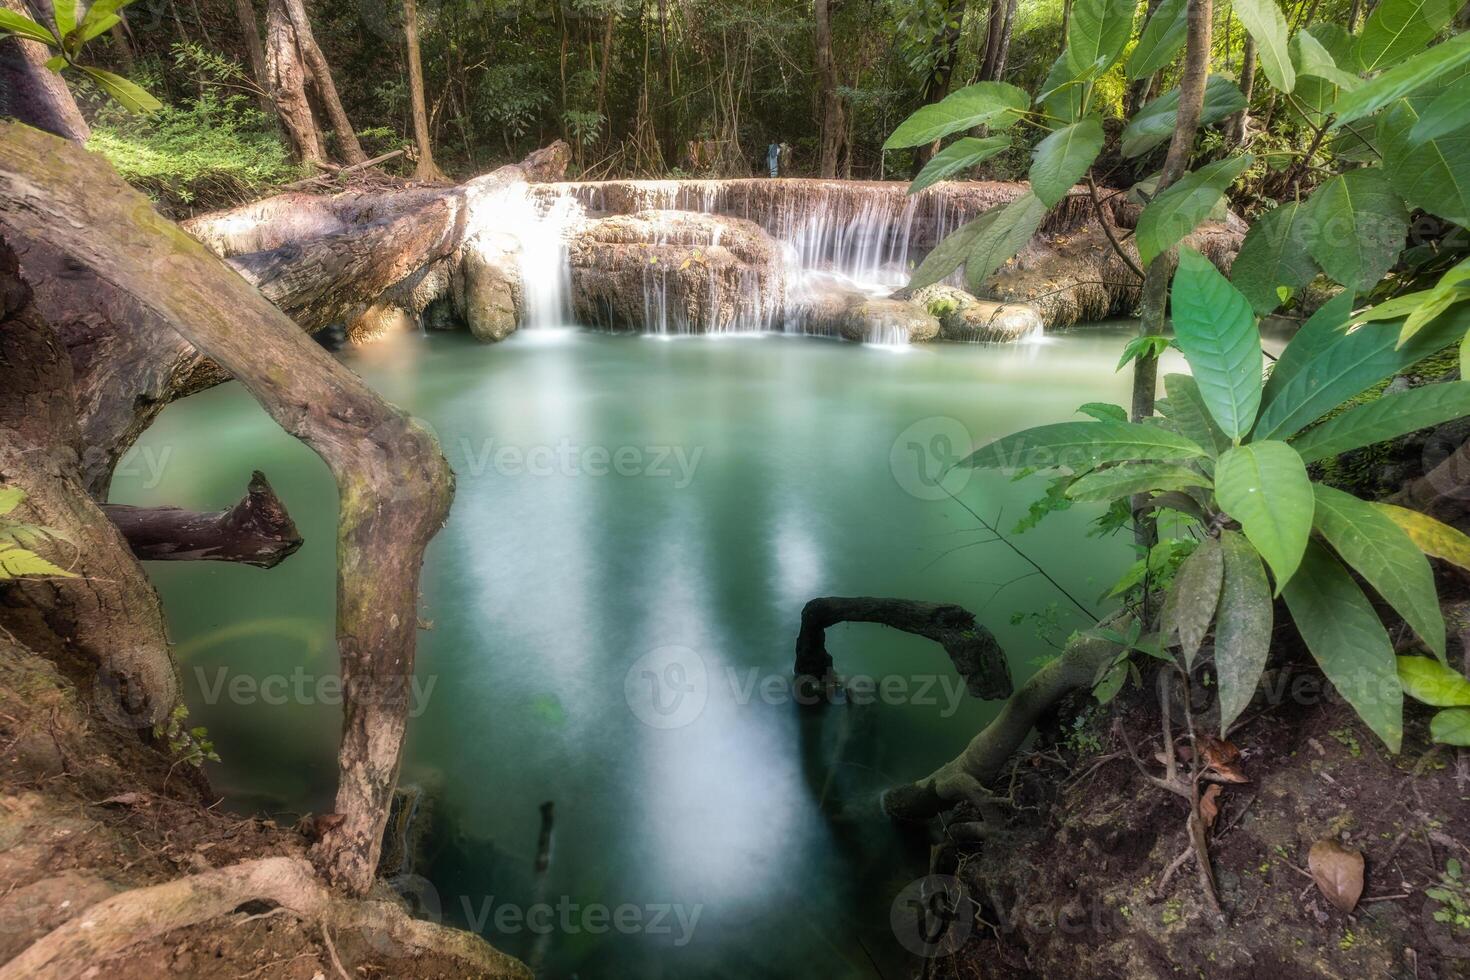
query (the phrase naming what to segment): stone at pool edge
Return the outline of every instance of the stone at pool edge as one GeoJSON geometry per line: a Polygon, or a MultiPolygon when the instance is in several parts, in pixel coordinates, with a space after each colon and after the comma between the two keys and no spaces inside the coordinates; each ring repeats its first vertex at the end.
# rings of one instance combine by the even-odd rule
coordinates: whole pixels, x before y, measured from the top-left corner
{"type": "Polygon", "coordinates": [[[1043,332],[1044,321],[1039,311],[1029,304],[1015,302],[1005,303],[976,297],[967,291],[938,282],[914,291],[901,290],[895,294],[921,306],[937,317],[940,328],[939,334],[943,339],[962,342],[1013,342],[1043,332]]]}

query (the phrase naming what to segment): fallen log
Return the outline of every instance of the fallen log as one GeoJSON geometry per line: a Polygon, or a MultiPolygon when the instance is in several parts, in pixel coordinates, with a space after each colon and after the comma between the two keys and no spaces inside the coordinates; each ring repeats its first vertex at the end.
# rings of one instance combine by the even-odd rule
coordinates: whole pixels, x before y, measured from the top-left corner
{"type": "Polygon", "coordinates": [[[841,622],[863,622],[876,623],[933,640],[942,645],[973,696],[986,700],[1008,697],[1013,689],[1005,654],[990,631],[976,622],[974,614],[960,606],[901,599],[861,597],[823,597],[810,600],[803,609],[796,646],[795,675],[823,682],[832,675],[833,661],[825,646],[826,629],[841,622]]]}
{"type": "Polygon", "coordinates": [[[141,560],[166,561],[203,560],[229,561],[264,568],[272,568],[298,550],[304,542],[287,510],[261,472],[253,472],[246,494],[235,506],[219,512],[194,512],[175,507],[141,507],[117,504],[103,504],[102,511],[122,533],[134,555],[141,560]]]}

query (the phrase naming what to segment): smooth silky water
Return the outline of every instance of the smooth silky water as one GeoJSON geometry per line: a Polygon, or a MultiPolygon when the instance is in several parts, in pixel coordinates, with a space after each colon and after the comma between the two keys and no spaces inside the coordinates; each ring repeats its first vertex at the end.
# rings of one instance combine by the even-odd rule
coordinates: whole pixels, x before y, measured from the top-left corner
{"type": "MultiPolygon", "coordinates": [[[[540,954],[552,976],[890,976],[914,965],[888,926],[893,897],[926,870],[927,846],[899,835],[877,812],[876,793],[949,760],[997,708],[966,696],[938,645],[872,624],[834,627],[827,639],[840,671],[880,679],[873,705],[800,708],[789,700],[794,640],[803,603],[821,594],[891,596],[960,603],[976,612],[1007,649],[1018,684],[1055,650],[1012,612],[1055,608],[1063,631],[1087,624],[1079,611],[933,483],[940,466],[965,448],[1025,426],[1072,418],[1079,403],[1126,400],[1131,372],[1113,372],[1127,331],[1102,326],[1016,346],[926,345],[901,352],[787,335],[673,340],[555,329],[524,331],[493,347],[459,334],[403,335],[342,356],[381,393],[434,427],[459,478],[452,515],[426,555],[415,705],[402,780],[426,788],[427,855],[398,878],[425,911],[478,929],[508,952],[531,957],[538,933],[511,915],[539,901],[552,906],[540,954]],[[538,805],[555,800],[555,844],[549,871],[537,882],[538,805]]],[[[326,467],[231,383],[170,406],[119,468],[113,500],[215,509],[237,500],[253,467],[266,472],[307,539],[301,551],[273,571],[216,563],[150,564],[168,613],[191,711],[225,759],[210,775],[232,806],[293,814],[331,811],[339,721],[333,640],[335,491],[326,467]]],[[[1091,606],[1132,558],[1126,539],[1084,536],[1099,507],[1076,505],[1014,540],[1080,601],[1091,606]]],[[[963,470],[945,483],[971,509],[1010,532],[1043,483],[963,470]]]]}

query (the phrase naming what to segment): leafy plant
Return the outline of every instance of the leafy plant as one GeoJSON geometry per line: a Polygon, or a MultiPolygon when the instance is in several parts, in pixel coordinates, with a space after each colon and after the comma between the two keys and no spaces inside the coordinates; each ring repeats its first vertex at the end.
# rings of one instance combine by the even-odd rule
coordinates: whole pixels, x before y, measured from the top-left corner
{"type": "Polygon", "coordinates": [[[202,726],[188,726],[189,711],[186,705],[178,704],[171,711],[166,721],[154,726],[153,732],[155,739],[166,740],[170,753],[179,761],[200,769],[206,761],[213,762],[221,761],[212,742],[208,737],[207,729],[202,726]]]}
{"type": "Polygon", "coordinates": [[[1201,542],[1167,585],[1159,632],[1164,647],[1178,645],[1188,668],[1211,625],[1215,628],[1214,658],[1221,691],[1221,729],[1227,728],[1249,701],[1266,661],[1272,628],[1272,594],[1280,595],[1318,664],[1375,733],[1395,752],[1401,743],[1403,686],[1389,635],[1349,567],[1383,598],[1441,659],[1445,653],[1445,630],[1426,553],[1470,567],[1470,538],[1420,513],[1370,503],[1309,479],[1306,461],[1392,438],[1470,413],[1470,381],[1451,382],[1384,396],[1313,426],[1341,403],[1450,344],[1470,325],[1470,309],[1458,306],[1399,343],[1404,316],[1350,330],[1353,318],[1346,300],[1328,304],[1292,339],[1264,384],[1258,322],[1247,299],[1204,258],[1186,247],[1182,252],[1172,294],[1176,337],[1194,376],[1169,375],[1159,415],[1139,423],[1108,419],[1047,425],[1019,432],[979,449],[965,461],[973,466],[1065,471],[1065,495],[1076,500],[1119,500],[1145,494],[1144,510],[1176,512],[1201,542]]]}
{"type": "Polygon", "coordinates": [[[1437,660],[1414,656],[1400,656],[1397,671],[1405,693],[1422,703],[1443,709],[1437,712],[1431,720],[1430,733],[1433,741],[1456,746],[1470,746],[1470,679],[1437,660]]]}
{"type": "Polygon", "coordinates": [[[1459,929],[1470,931],[1470,884],[1464,880],[1462,864],[1456,859],[1452,858],[1446,861],[1446,869],[1440,876],[1439,884],[1426,890],[1426,895],[1440,906],[1432,915],[1435,921],[1451,924],[1459,929]]]}
{"type": "Polygon", "coordinates": [[[53,23],[46,25],[0,6],[0,39],[11,36],[39,42],[57,51],[56,55],[46,62],[46,67],[58,73],[69,67],[75,68],[93,81],[113,99],[131,112],[146,114],[161,109],[161,103],[138,85],[119,75],[79,61],[83,46],[122,21],[118,12],[135,0],[95,0],[78,20],[78,0],[52,0],[53,23]]]}
{"type": "Polygon", "coordinates": [[[77,577],[74,573],[60,567],[30,550],[49,539],[67,540],[61,532],[50,527],[16,521],[8,516],[26,499],[26,492],[18,487],[0,485],[0,581],[30,576],[77,577]]]}

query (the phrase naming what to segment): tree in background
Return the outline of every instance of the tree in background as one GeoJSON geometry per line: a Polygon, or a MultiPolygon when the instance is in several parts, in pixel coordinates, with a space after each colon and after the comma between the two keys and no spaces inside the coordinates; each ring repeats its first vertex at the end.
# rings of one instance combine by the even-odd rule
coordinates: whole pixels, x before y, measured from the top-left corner
{"type": "Polygon", "coordinates": [[[415,176],[418,180],[435,181],[446,179],[434,161],[425,98],[418,29],[417,9],[415,0],[404,0],[404,24],[413,130],[417,153],[415,176]]]}

